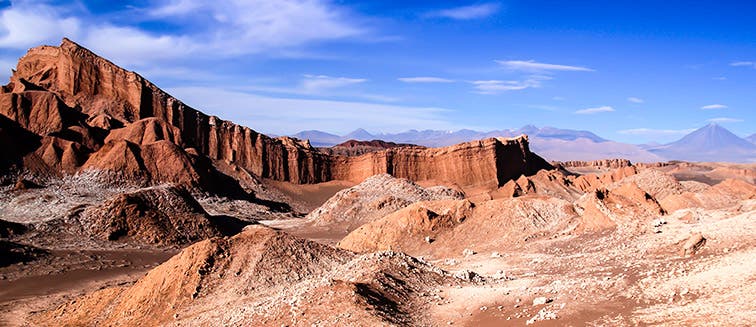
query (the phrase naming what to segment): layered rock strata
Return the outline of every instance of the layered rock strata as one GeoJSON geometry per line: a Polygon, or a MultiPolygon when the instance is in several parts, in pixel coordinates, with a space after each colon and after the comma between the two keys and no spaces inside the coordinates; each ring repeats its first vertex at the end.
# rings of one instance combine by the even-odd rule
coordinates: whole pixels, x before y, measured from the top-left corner
{"type": "Polygon", "coordinates": [[[195,171],[200,171],[193,162],[197,156],[232,164],[258,177],[295,183],[318,183],[336,179],[359,182],[372,175],[383,173],[413,180],[434,180],[455,183],[461,186],[501,186],[508,180],[524,174],[528,175],[552,166],[529,150],[527,137],[508,139],[494,138],[437,149],[402,147],[373,152],[354,157],[332,156],[318,151],[308,142],[286,137],[271,138],[248,128],[200,112],[179,101],[136,73],[124,69],[65,38],[60,46],[42,46],[31,49],[20,60],[8,85],[4,86],[0,95],[0,114],[39,137],[40,146],[21,153],[24,166],[57,173],[74,173],[83,169],[100,169],[131,172],[135,170],[149,171],[143,175],[155,182],[170,182],[201,181],[201,176],[193,176],[195,171]],[[171,169],[186,170],[188,173],[160,172],[148,167],[160,167],[160,160],[175,162],[171,169]]]}

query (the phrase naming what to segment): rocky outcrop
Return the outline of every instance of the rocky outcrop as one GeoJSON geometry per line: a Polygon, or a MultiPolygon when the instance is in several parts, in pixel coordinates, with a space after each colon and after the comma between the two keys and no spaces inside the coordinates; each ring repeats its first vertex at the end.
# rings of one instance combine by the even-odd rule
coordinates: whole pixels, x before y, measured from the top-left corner
{"type": "Polygon", "coordinates": [[[734,206],[744,200],[756,199],[756,187],[752,184],[739,180],[731,179],[727,179],[711,187],[701,188],[694,190],[675,193],[661,199],[660,202],[666,211],[673,212],[680,209],[691,208],[722,209],[734,206]]]}
{"type": "Polygon", "coordinates": [[[396,178],[386,174],[380,174],[368,178],[356,186],[340,191],[318,208],[309,213],[307,217],[311,225],[333,230],[343,236],[362,225],[380,218],[419,201],[464,199],[464,193],[445,187],[440,186],[424,188],[409,180],[396,178]]]}
{"type": "Polygon", "coordinates": [[[574,167],[590,167],[613,168],[617,168],[628,167],[633,165],[630,160],[624,159],[602,159],[604,160],[582,161],[569,161],[559,162],[555,163],[567,168],[574,167]]]}
{"type": "MultiPolygon", "coordinates": [[[[425,149],[418,147],[395,147],[354,157],[331,156],[318,151],[307,142],[286,137],[271,138],[239,125],[199,112],[171,96],[136,73],[123,69],[65,38],[60,46],[42,46],[31,49],[19,60],[16,70],[0,96],[0,113],[29,131],[48,139],[36,151],[35,160],[46,164],[53,171],[71,173],[83,168],[111,169],[124,162],[140,162],[136,146],[142,147],[169,141],[177,147],[157,146],[168,152],[159,156],[178,158],[184,155],[175,153],[188,150],[211,160],[229,163],[258,177],[297,183],[317,183],[336,179],[359,182],[372,175],[384,173],[416,181],[431,180],[454,183],[461,186],[501,186],[508,180],[524,174],[529,175],[551,166],[541,158],[530,152],[527,137],[508,139],[494,138],[437,149],[425,149]],[[122,154],[127,158],[114,158],[122,154]]],[[[161,182],[178,182],[176,174],[151,174],[161,182]]]]}
{"type": "Polygon", "coordinates": [[[512,198],[487,201],[475,206],[466,200],[447,200],[419,202],[380,219],[364,225],[351,233],[339,242],[338,247],[357,252],[367,252],[389,250],[401,251],[414,256],[459,257],[465,249],[470,249],[474,252],[493,251],[513,247],[534,239],[551,236],[567,229],[572,222],[578,218],[572,204],[566,201],[554,198],[534,198],[528,199],[512,198]]]}
{"type": "Polygon", "coordinates": [[[587,174],[576,177],[573,182],[573,185],[580,190],[584,192],[589,192],[616,182],[633,175],[637,174],[638,170],[633,166],[629,166],[613,170],[613,171],[602,174],[587,174]]]}
{"type": "Polygon", "coordinates": [[[515,138],[492,138],[441,148],[420,149],[416,148],[406,148],[390,149],[349,158],[339,157],[333,158],[333,179],[347,180],[359,182],[370,176],[383,173],[415,181],[434,181],[439,183],[454,184],[464,187],[480,187],[494,189],[505,184],[509,180],[524,174],[531,175],[542,169],[551,169],[551,165],[530,151],[526,135],[515,138]]]}
{"type": "MultiPolygon", "coordinates": [[[[273,139],[244,127],[203,114],[172,97],[138,74],[123,69],[65,38],[59,47],[43,46],[31,49],[19,62],[9,85],[5,87],[7,102],[20,97],[18,92],[26,89],[26,85],[33,85],[47,102],[31,101],[29,105],[23,106],[27,111],[40,112],[39,116],[50,116],[45,113],[61,106],[76,108],[95,125],[102,127],[133,124],[139,125],[115,133],[108,140],[125,139],[140,144],[146,141],[164,139],[174,142],[181,148],[194,148],[201,154],[213,159],[231,162],[261,177],[290,181],[297,183],[311,183],[328,180],[328,159],[306,143],[286,138],[273,139]],[[143,122],[138,121],[146,118],[154,118],[143,122]]],[[[59,130],[64,126],[45,122],[36,130],[47,131],[59,130]]]]}
{"type": "Polygon", "coordinates": [[[634,182],[627,182],[613,189],[599,188],[584,195],[575,202],[575,206],[581,217],[577,231],[592,231],[615,227],[623,230],[636,231],[643,229],[654,219],[667,213],[655,198],[640,188],[634,182]]]}
{"type": "Polygon", "coordinates": [[[234,228],[234,224],[228,223],[221,226],[214,221],[214,217],[209,216],[198,202],[185,189],[171,186],[159,186],[119,195],[97,206],[87,208],[80,213],[78,219],[87,233],[95,238],[111,241],[135,241],[142,243],[164,245],[181,245],[216,236],[233,235],[241,229],[241,225],[237,224],[236,230],[229,230],[234,228]]]}
{"type": "Polygon", "coordinates": [[[342,248],[358,252],[367,252],[393,249],[409,253],[416,253],[417,248],[436,241],[438,235],[447,232],[470,217],[473,211],[473,204],[467,200],[441,200],[439,201],[425,201],[416,203],[408,207],[362,226],[342,239],[337,245],[342,248]]]}
{"type": "Polygon", "coordinates": [[[123,177],[140,180],[155,181],[165,181],[175,183],[182,183],[197,186],[202,185],[200,175],[195,168],[189,155],[176,145],[168,141],[160,141],[144,145],[135,144],[128,141],[122,140],[118,141],[112,141],[103,146],[101,150],[93,154],[82,166],[82,170],[104,170],[116,173],[123,177]]]}
{"type": "Polygon", "coordinates": [[[348,141],[326,148],[318,148],[322,152],[330,155],[353,156],[357,156],[372,152],[374,152],[392,148],[403,147],[410,147],[425,148],[425,147],[409,144],[401,144],[379,140],[366,141],[348,140],[348,141]]]}

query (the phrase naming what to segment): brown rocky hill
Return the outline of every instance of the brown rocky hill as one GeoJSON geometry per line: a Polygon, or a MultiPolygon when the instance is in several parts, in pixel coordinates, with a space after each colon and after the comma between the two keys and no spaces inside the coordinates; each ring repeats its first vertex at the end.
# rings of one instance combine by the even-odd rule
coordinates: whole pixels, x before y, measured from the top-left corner
{"type": "Polygon", "coordinates": [[[639,178],[635,166],[616,169],[601,175],[564,176],[559,170],[542,171],[531,177],[522,176],[516,180],[512,180],[497,191],[498,199],[472,202],[464,200],[420,201],[380,218],[367,222],[346,236],[338,243],[339,247],[358,252],[367,252],[391,249],[405,252],[414,255],[431,255],[439,257],[460,255],[464,250],[501,252],[537,239],[547,239],[564,235],[580,235],[608,230],[634,235],[646,232],[654,220],[668,214],[654,197],[635,183],[640,183],[652,191],[656,185],[646,181],[657,177],[647,173],[647,179],[639,178]]]}
{"type": "Polygon", "coordinates": [[[368,178],[356,186],[340,191],[318,208],[309,213],[306,219],[315,227],[326,229],[343,236],[362,225],[382,217],[418,201],[440,200],[444,199],[451,200],[464,198],[464,194],[459,191],[440,186],[424,188],[407,179],[396,178],[386,174],[380,174],[368,178]]]}
{"type": "Polygon", "coordinates": [[[15,162],[23,161],[24,168],[41,173],[73,173],[86,168],[133,172],[140,169],[150,182],[185,182],[189,180],[201,185],[210,186],[217,184],[218,174],[203,159],[233,164],[241,174],[250,173],[258,177],[297,183],[317,183],[336,179],[359,182],[372,175],[385,173],[414,180],[434,179],[456,183],[461,186],[502,185],[509,179],[524,174],[531,174],[550,165],[529,150],[527,138],[481,140],[439,149],[393,148],[356,157],[333,157],[318,151],[307,142],[285,137],[274,139],[219,118],[201,113],[169,95],[136,73],[125,70],[65,38],[60,46],[42,46],[30,49],[19,61],[9,84],[3,87],[0,96],[0,114],[37,137],[40,145],[33,144],[17,152],[15,162]],[[166,164],[159,159],[167,156],[179,164],[170,170],[187,170],[187,174],[157,171],[166,164]]]}
{"type": "Polygon", "coordinates": [[[544,236],[548,237],[566,230],[577,222],[577,214],[569,202],[553,198],[516,198],[487,201],[475,206],[466,200],[423,201],[417,203],[360,227],[339,242],[338,247],[358,252],[368,252],[386,250],[401,251],[415,256],[428,255],[435,257],[453,257],[462,255],[464,250],[495,252],[521,245],[530,240],[544,236]]]}
{"type": "Polygon", "coordinates": [[[157,186],[119,195],[99,205],[85,209],[79,215],[79,220],[92,236],[107,240],[135,240],[141,243],[159,244],[163,245],[186,244],[215,236],[232,235],[236,233],[242,228],[238,224],[235,228],[226,224],[220,224],[215,217],[208,215],[202,207],[185,188],[166,186],[157,186]]]}
{"type": "Polygon", "coordinates": [[[141,189],[116,195],[100,203],[92,205],[81,205],[71,208],[65,216],[33,225],[32,230],[20,237],[22,241],[41,246],[56,248],[63,248],[91,246],[97,248],[111,244],[122,244],[138,246],[179,246],[218,236],[229,236],[237,233],[248,224],[232,217],[209,215],[184,186],[161,185],[141,189]]]}
{"type": "Polygon", "coordinates": [[[348,141],[335,145],[331,147],[319,148],[320,151],[330,155],[353,156],[357,156],[372,152],[380,151],[385,149],[401,147],[412,147],[425,148],[425,147],[409,144],[404,144],[384,141],[382,140],[362,141],[354,140],[348,140],[348,141]]]}
{"type": "Polygon", "coordinates": [[[431,288],[444,284],[451,285],[465,283],[443,271],[405,255],[392,252],[361,255],[304,240],[261,226],[249,226],[242,233],[230,238],[215,238],[194,244],[144,276],[133,285],[108,288],[93,292],[32,318],[37,325],[104,325],[115,326],[176,324],[183,325],[259,325],[270,326],[293,325],[424,325],[422,309],[429,309],[431,304],[420,299],[431,288]]]}

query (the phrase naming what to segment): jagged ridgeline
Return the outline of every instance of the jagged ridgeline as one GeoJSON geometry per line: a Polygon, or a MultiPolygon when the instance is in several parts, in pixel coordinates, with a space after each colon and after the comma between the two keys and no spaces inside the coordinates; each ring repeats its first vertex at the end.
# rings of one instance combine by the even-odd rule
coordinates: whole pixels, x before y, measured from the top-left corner
{"type": "Polygon", "coordinates": [[[259,177],[296,183],[315,183],[333,180],[348,180],[358,182],[378,173],[386,173],[413,180],[431,179],[456,183],[462,186],[498,186],[523,174],[532,174],[551,165],[529,151],[527,137],[509,139],[495,138],[465,143],[441,149],[394,148],[352,157],[325,154],[312,147],[309,142],[286,137],[270,138],[251,129],[205,114],[182,103],[136,73],[123,69],[65,38],[59,46],[42,46],[31,49],[20,60],[8,84],[3,87],[0,102],[1,125],[0,144],[13,145],[9,157],[0,162],[4,167],[17,166],[36,173],[58,175],[89,169],[114,171],[153,182],[186,182],[205,187],[218,182],[212,163],[222,161],[259,177]]]}

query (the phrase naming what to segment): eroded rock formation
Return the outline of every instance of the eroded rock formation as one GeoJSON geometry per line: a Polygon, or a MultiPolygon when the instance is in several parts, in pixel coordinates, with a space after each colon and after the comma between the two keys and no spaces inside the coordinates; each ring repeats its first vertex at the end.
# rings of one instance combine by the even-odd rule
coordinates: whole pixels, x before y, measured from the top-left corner
{"type": "Polygon", "coordinates": [[[372,175],[384,173],[413,180],[435,180],[465,186],[497,187],[523,174],[529,175],[551,166],[529,150],[527,137],[508,139],[494,138],[437,149],[426,149],[418,147],[396,147],[355,157],[329,156],[312,147],[309,142],[286,137],[271,138],[247,128],[200,112],[182,103],[136,73],[123,69],[65,38],[60,46],[41,46],[32,49],[19,60],[16,70],[0,96],[0,113],[23,128],[40,137],[40,145],[23,153],[25,168],[34,167],[37,172],[73,173],[82,169],[100,169],[126,172],[158,182],[185,182],[202,180],[192,171],[200,171],[189,158],[192,153],[212,160],[229,163],[258,177],[297,183],[317,183],[336,179],[359,182],[372,175]],[[170,170],[185,169],[186,173],[157,171],[167,159],[176,163],[170,170]]]}

